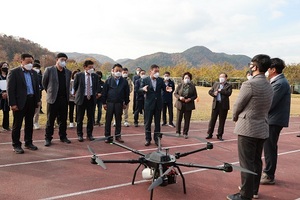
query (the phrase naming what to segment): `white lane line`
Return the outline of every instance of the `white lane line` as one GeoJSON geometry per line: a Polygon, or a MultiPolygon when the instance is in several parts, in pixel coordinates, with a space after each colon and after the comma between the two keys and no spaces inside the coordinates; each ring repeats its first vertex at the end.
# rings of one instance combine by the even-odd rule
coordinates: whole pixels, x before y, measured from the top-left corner
{"type": "MultiPolygon", "coordinates": [[[[105,187],[88,190],[78,192],[70,193],[62,195],[55,196],[42,199],[40,200],[52,200],[65,198],[75,196],[77,196],[90,193],[101,191],[118,188],[123,187],[125,187],[131,185],[131,181],[127,183],[119,184],[105,187]]],[[[197,170],[193,170],[182,173],[185,174],[189,174],[210,170],[208,169],[195,169],[197,170]]],[[[279,153],[278,155],[285,155],[289,154],[296,153],[300,152],[300,149],[296,150],[279,153]]],[[[141,180],[139,181],[135,181],[135,185],[137,183],[139,183],[149,182],[149,180],[141,180]]],[[[233,165],[240,163],[238,161],[236,162],[232,162],[233,165]]],[[[223,165],[219,165],[217,166],[221,166],[223,165]]],[[[300,199],[296,199],[296,200],[300,200],[300,199]]]]}

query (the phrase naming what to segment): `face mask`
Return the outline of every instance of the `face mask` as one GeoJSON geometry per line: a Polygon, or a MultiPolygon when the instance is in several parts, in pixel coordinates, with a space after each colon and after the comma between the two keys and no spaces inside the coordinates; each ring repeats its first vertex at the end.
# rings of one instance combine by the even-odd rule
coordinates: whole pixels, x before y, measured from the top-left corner
{"type": "Polygon", "coordinates": [[[34,68],[32,69],[38,73],[40,72],[40,69],[34,68]]]}
{"type": "Polygon", "coordinates": [[[139,72],[137,69],[136,74],[139,75],[140,71],[139,72]]]}
{"type": "Polygon", "coordinates": [[[171,77],[165,76],[164,79],[166,81],[168,81],[170,78],[171,77]]]}
{"type": "Polygon", "coordinates": [[[92,68],[93,69],[89,69],[88,68],[87,73],[91,74],[94,73],[94,69],[92,68]]]}
{"type": "Polygon", "coordinates": [[[190,83],[190,79],[186,78],[188,79],[184,79],[184,83],[186,84],[190,83]]]}
{"type": "Polygon", "coordinates": [[[155,73],[153,76],[154,78],[158,78],[159,76],[159,72],[155,73]]]}
{"type": "Polygon", "coordinates": [[[143,79],[147,77],[146,75],[141,75],[142,80],[143,79]]]}
{"type": "Polygon", "coordinates": [[[60,60],[59,65],[64,68],[65,66],[66,68],[66,62],[65,61],[61,61],[60,60]]]}
{"type": "Polygon", "coordinates": [[[250,80],[254,77],[251,75],[250,75],[246,77],[248,78],[246,79],[250,80]]]}
{"type": "Polygon", "coordinates": [[[123,74],[120,72],[116,72],[113,74],[117,77],[119,77],[123,74]]]}
{"type": "Polygon", "coordinates": [[[24,68],[29,71],[30,70],[31,70],[33,66],[34,65],[30,63],[26,65],[24,65],[24,68]]]}
{"type": "Polygon", "coordinates": [[[224,83],[225,82],[225,78],[219,78],[220,83],[224,83]]]}
{"type": "Polygon", "coordinates": [[[8,68],[2,68],[1,71],[7,73],[8,72],[8,68]]]}
{"type": "Polygon", "coordinates": [[[266,71],[265,74],[266,77],[269,77],[269,71],[266,71]]]}
{"type": "Polygon", "coordinates": [[[122,75],[123,78],[127,78],[128,76],[129,75],[125,73],[123,74],[122,75]]]}

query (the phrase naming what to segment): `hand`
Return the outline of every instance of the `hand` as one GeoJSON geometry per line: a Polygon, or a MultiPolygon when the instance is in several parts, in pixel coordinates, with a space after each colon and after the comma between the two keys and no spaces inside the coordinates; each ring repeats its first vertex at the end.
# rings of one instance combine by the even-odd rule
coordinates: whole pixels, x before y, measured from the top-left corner
{"type": "Polygon", "coordinates": [[[148,85],[144,86],[143,89],[142,87],[143,91],[147,92],[148,90],[148,85]]]}
{"type": "Polygon", "coordinates": [[[179,100],[185,102],[185,98],[181,96],[180,95],[179,100]]]}
{"type": "Polygon", "coordinates": [[[96,95],[96,99],[99,99],[102,95],[103,94],[99,93],[96,95]]]}
{"type": "Polygon", "coordinates": [[[123,109],[126,109],[127,107],[128,106],[124,104],[123,107],[123,109]]]}
{"type": "Polygon", "coordinates": [[[18,105],[13,105],[12,107],[11,105],[11,110],[14,111],[18,111],[19,110],[17,106],[18,105]]]}
{"type": "Polygon", "coordinates": [[[2,93],[2,98],[5,99],[7,99],[7,93],[5,92],[2,93]]]}
{"type": "Polygon", "coordinates": [[[185,99],[185,103],[187,103],[191,101],[191,98],[187,98],[189,99],[185,99]]]}
{"type": "Polygon", "coordinates": [[[168,92],[172,92],[172,87],[166,86],[166,91],[168,92]]]}
{"type": "Polygon", "coordinates": [[[37,106],[41,106],[42,102],[41,101],[37,103],[37,106]]]}
{"type": "Polygon", "coordinates": [[[218,92],[221,92],[221,89],[218,89],[218,92]]]}
{"type": "Polygon", "coordinates": [[[104,110],[107,110],[107,106],[108,105],[104,104],[103,105],[104,110]]]}
{"type": "Polygon", "coordinates": [[[215,91],[214,94],[216,97],[218,93],[218,91],[215,91]]]}

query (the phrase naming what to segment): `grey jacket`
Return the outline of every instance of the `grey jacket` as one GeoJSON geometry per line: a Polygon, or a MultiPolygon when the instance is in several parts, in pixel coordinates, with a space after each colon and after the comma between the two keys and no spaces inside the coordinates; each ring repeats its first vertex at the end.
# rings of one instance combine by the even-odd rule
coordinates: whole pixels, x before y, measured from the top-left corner
{"type": "Polygon", "coordinates": [[[179,110],[183,109],[182,108],[182,105],[185,104],[185,109],[188,110],[194,110],[195,108],[195,102],[194,102],[197,98],[197,91],[195,87],[192,83],[188,83],[189,87],[188,94],[185,98],[191,98],[191,101],[187,103],[184,103],[180,100],[178,99],[182,96],[183,90],[183,83],[180,83],[177,87],[174,93],[174,95],[176,99],[175,105],[174,106],[179,110]]]}
{"type": "MultiPolygon", "coordinates": [[[[47,67],[43,75],[42,82],[44,88],[47,93],[47,99],[46,97],[47,103],[52,104],[56,101],[57,96],[59,87],[59,83],[57,71],[57,67],[55,65],[53,66],[47,67]]],[[[70,85],[71,75],[71,71],[65,68],[66,88],[66,93],[67,91],[66,98],[67,96],[67,101],[69,101],[70,89],[69,91],[70,85]]]]}
{"type": "Polygon", "coordinates": [[[279,74],[271,83],[274,93],[272,104],[269,113],[269,125],[275,125],[283,127],[288,127],[290,115],[291,94],[290,87],[290,86],[287,80],[284,75],[285,74],[279,74]]]}
{"type": "Polygon", "coordinates": [[[239,135],[261,139],[265,139],[269,137],[268,113],[272,104],[273,92],[272,86],[266,78],[264,74],[259,74],[255,76],[254,75],[253,79],[246,81],[243,83],[233,108],[233,119],[236,123],[234,133],[239,135]]]}

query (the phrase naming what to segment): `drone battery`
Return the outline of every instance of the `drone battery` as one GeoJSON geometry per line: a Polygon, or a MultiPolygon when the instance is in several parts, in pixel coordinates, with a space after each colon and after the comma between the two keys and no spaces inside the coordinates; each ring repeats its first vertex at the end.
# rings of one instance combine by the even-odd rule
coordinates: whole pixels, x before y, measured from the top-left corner
{"type": "Polygon", "coordinates": [[[178,175],[174,174],[170,174],[172,175],[167,175],[168,179],[168,184],[172,184],[176,183],[176,176],[178,175]]]}

